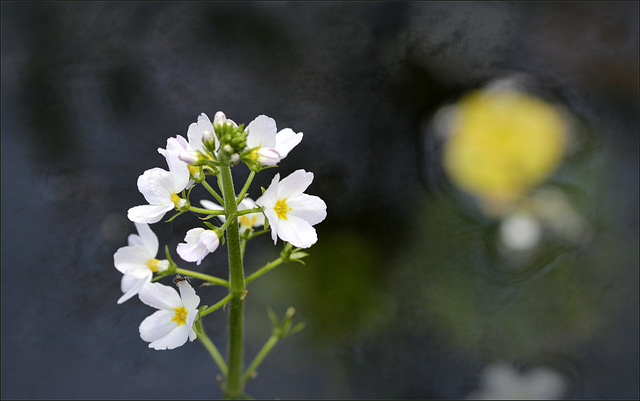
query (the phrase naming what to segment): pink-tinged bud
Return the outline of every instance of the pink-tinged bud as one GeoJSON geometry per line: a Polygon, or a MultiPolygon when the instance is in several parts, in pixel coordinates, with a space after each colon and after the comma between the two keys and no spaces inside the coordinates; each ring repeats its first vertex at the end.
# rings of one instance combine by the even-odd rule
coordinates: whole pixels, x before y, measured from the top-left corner
{"type": "Polygon", "coordinates": [[[274,149],[270,148],[261,148],[256,151],[257,154],[256,161],[261,164],[267,166],[273,166],[280,162],[281,157],[278,151],[274,149]]]}
{"type": "Polygon", "coordinates": [[[199,160],[199,156],[197,152],[193,151],[183,151],[179,153],[179,159],[188,164],[193,165],[197,165],[197,164],[199,160]]]}
{"type": "Polygon", "coordinates": [[[214,116],[213,126],[214,125],[221,125],[226,123],[226,116],[222,111],[218,111],[214,116]]]}
{"type": "Polygon", "coordinates": [[[203,142],[206,143],[215,143],[214,134],[211,132],[213,131],[205,130],[203,133],[203,142]]]}

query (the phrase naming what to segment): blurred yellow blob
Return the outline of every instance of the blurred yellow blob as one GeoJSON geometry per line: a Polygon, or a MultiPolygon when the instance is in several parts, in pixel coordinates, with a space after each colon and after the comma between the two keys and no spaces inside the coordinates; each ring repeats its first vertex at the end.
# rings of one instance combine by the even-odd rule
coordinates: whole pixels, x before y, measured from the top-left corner
{"type": "Polygon", "coordinates": [[[480,200],[485,212],[492,214],[503,214],[512,205],[545,180],[556,168],[563,157],[567,141],[565,119],[555,107],[539,99],[514,90],[476,91],[467,95],[457,104],[451,132],[444,147],[443,161],[445,170],[455,184],[463,190],[477,196],[480,200]]]}

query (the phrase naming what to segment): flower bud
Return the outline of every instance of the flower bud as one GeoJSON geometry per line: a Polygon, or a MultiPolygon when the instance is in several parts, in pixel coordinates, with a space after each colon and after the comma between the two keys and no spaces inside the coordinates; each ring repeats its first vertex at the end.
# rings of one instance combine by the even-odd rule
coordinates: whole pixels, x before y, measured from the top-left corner
{"type": "Polygon", "coordinates": [[[193,165],[197,165],[200,158],[198,153],[194,151],[183,151],[179,153],[179,159],[188,164],[193,165]]]}
{"type": "Polygon", "coordinates": [[[215,143],[215,138],[213,132],[208,130],[205,130],[203,133],[203,143],[206,145],[210,145],[215,143]]]}
{"type": "Polygon", "coordinates": [[[233,147],[231,145],[227,144],[225,146],[224,144],[223,150],[228,153],[231,154],[233,153],[233,147]]]}
{"type": "Polygon", "coordinates": [[[222,111],[218,111],[214,116],[213,126],[214,125],[222,125],[226,123],[226,116],[222,111]]]}

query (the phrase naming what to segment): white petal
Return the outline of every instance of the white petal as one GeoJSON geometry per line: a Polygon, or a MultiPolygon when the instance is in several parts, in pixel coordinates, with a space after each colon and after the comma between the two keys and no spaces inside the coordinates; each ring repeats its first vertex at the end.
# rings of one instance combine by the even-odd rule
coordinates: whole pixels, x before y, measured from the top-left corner
{"type": "Polygon", "coordinates": [[[309,224],[314,225],[324,220],[327,214],[326,209],[327,207],[325,202],[317,196],[305,194],[300,194],[287,200],[286,203],[291,209],[287,214],[287,216],[295,216],[301,218],[309,223],[309,224]]]}
{"type": "Polygon", "coordinates": [[[165,271],[169,268],[170,264],[168,260],[164,259],[165,260],[159,260],[157,263],[158,272],[159,271],[165,271]]]}
{"type": "Polygon", "coordinates": [[[247,136],[247,147],[250,148],[259,147],[274,148],[276,145],[276,134],[277,130],[275,120],[265,115],[260,115],[247,126],[248,135],[247,136]]]}
{"type": "MultiPolygon", "coordinates": [[[[253,223],[251,227],[245,227],[245,229],[253,227],[258,227],[264,225],[265,218],[263,213],[252,213],[245,216],[249,219],[254,219],[253,223]]],[[[252,209],[257,206],[255,202],[249,197],[245,197],[238,206],[238,211],[252,209]]],[[[242,223],[240,227],[243,227],[242,223]]]]}
{"type": "Polygon", "coordinates": [[[245,197],[238,206],[238,211],[251,209],[256,207],[256,205],[254,201],[250,198],[249,197],[245,197]]]}
{"type": "Polygon", "coordinates": [[[152,342],[164,337],[176,328],[178,327],[178,322],[171,320],[175,313],[175,311],[158,310],[143,320],[139,327],[139,331],[141,338],[145,341],[152,342]]]}
{"type": "Polygon", "coordinates": [[[165,336],[162,338],[149,344],[149,347],[158,350],[170,349],[174,349],[185,344],[188,338],[189,334],[189,328],[184,324],[177,327],[165,336]]]}
{"type": "Polygon", "coordinates": [[[176,251],[184,261],[195,262],[199,265],[206,255],[216,250],[219,244],[219,239],[216,233],[211,230],[205,230],[202,228],[195,228],[188,231],[185,237],[185,243],[178,244],[176,251]]]}
{"type": "Polygon", "coordinates": [[[277,238],[279,230],[279,219],[274,209],[272,208],[268,208],[270,209],[265,209],[264,213],[269,222],[269,228],[271,232],[271,236],[274,242],[274,245],[277,241],[277,238]]]}
{"type": "Polygon", "coordinates": [[[149,256],[150,254],[154,259],[158,252],[159,244],[158,239],[151,229],[148,224],[140,223],[135,223],[136,228],[139,234],[143,244],[149,252],[149,256]]]}
{"type": "Polygon", "coordinates": [[[188,312],[186,320],[186,326],[188,327],[189,331],[189,341],[193,341],[197,338],[197,334],[193,328],[193,324],[198,314],[198,313],[197,309],[192,311],[188,312]]]}
{"type": "Polygon", "coordinates": [[[135,246],[139,245],[140,246],[144,246],[143,242],[140,236],[136,234],[130,234],[128,237],[128,245],[131,246],[135,246]]]}
{"type": "Polygon", "coordinates": [[[124,274],[132,275],[138,278],[146,277],[148,268],[147,264],[150,259],[147,249],[143,246],[135,246],[131,247],[127,246],[118,249],[114,255],[114,265],[118,271],[124,274]]]}
{"type": "Polygon", "coordinates": [[[277,133],[276,138],[276,144],[275,149],[279,152],[281,159],[285,158],[291,150],[301,142],[303,138],[303,133],[295,133],[291,128],[286,128],[277,133]]]}
{"type": "Polygon", "coordinates": [[[280,176],[278,172],[273,178],[271,183],[262,196],[256,200],[256,205],[262,206],[266,209],[272,209],[275,205],[278,199],[278,188],[280,176]]]}
{"type": "Polygon", "coordinates": [[[167,152],[168,156],[170,155],[170,159],[176,158],[176,164],[182,164],[184,168],[174,168],[171,172],[160,168],[154,168],[146,171],[138,178],[138,188],[145,198],[151,204],[172,204],[171,198],[171,194],[175,194],[180,192],[187,187],[189,181],[190,175],[189,171],[185,163],[179,160],[178,155],[173,152],[167,152]]]}
{"type": "Polygon", "coordinates": [[[189,180],[190,173],[187,165],[184,161],[180,159],[180,153],[176,151],[167,151],[165,155],[166,160],[169,168],[170,173],[174,176],[176,180],[180,183],[185,182],[181,185],[177,185],[178,189],[175,191],[176,193],[186,188],[187,184],[189,180]]]}
{"type": "Polygon", "coordinates": [[[205,246],[209,253],[213,252],[218,248],[219,244],[219,239],[218,235],[215,231],[211,230],[205,230],[200,237],[200,242],[205,246]]]}
{"type": "Polygon", "coordinates": [[[140,289],[146,284],[151,282],[152,277],[153,273],[149,269],[147,275],[147,276],[143,278],[137,278],[131,275],[123,275],[121,283],[121,289],[124,294],[118,299],[117,303],[120,304],[126,301],[134,296],[139,293],[140,289]]]}
{"type": "Polygon", "coordinates": [[[167,189],[165,184],[173,180],[173,177],[171,173],[165,170],[156,167],[145,171],[138,179],[137,182],[138,189],[143,195],[149,204],[155,205],[164,204],[166,205],[171,204],[171,194],[167,189]]]}
{"type": "MultiPolygon", "coordinates": [[[[203,135],[204,131],[208,131],[215,132],[212,124],[208,117],[205,113],[201,113],[198,118],[196,123],[191,123],[188,129],[187,136],[190,146],[195,150],[206,151],[203,143],[203,135]]],[[[218,139],[214,134],[215,143],[215,147],[218,148],[218,139]]]]}
{"type": "Polygon", "coordinates": [[[310,172],[306,172],[303,168],[295,171],[278,183],[278,199],[286,199],[295,196],[304,192],[312,182],[314,175],[310,172]]]}
{"type": "Polygon", "coordinates": [[[130,220],[137,223],[141,223],[152,224],[157,222],[161,220],[164,215],[169,211],[174,210],[174,205],[172,204],[170,205],[142,205],[133,207],[129,209],[127,215],[130,220]]]}
{"type": "Polygon", "coordinates": [[[158,283],[151,283],[144,286],[139,293],[139,297],[142,302],[150,306],[172,312],[173,313],[175,308],[180,308],[182,305],[181,299],[176,290],[171,287],[158,283]]]}
{"type": "Polygon", "coordinates": [[[288,219],[279,219],[278,236],[283,240],[291,243],[294,247],[307,248],[317,242],[317,235],[315,229],[307,222],[297,217],[288,215],[288,219]]]}
{"type": "Polygon", "coordinates": [[[224,208],[222,206],[215,203],[211,201],[205,199],[200,201],[201,205],[206,208],[212,210],[224,210],[224,208]]]}
{"type": "Polygon", "coordinates": [[[200,297],[196,295],[196,293],[192,286],[186,281],[179,281],[177,284],[183,304],[187,311],[191,312],[197,308],[200,302],[200,297]]]}

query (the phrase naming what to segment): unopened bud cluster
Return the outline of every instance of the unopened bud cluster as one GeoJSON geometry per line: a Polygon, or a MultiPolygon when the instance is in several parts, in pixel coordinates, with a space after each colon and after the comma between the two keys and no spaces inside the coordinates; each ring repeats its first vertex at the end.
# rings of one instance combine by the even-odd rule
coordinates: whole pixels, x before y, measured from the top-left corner
{"type": "Polygon", "coordinates": [[[244,129],[244,125],[235,126],[231,124],[225,123],[226,124],[214,125],[215,130],[220,142],[220,150],[226,153],[230,156],[234,154],[239,154],[247,147],[247,137],[248,133],[244,129]]]}

